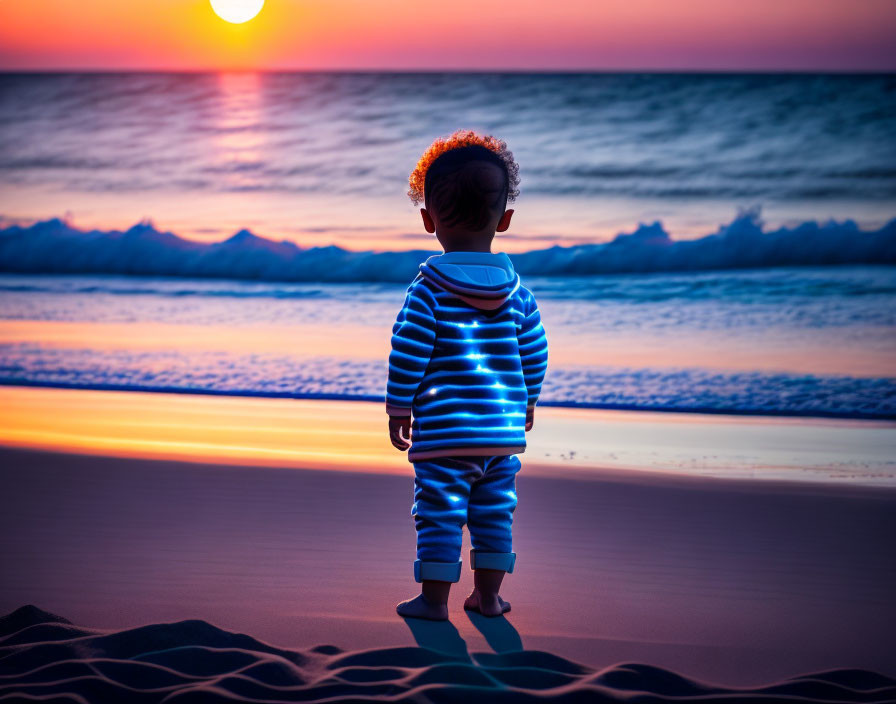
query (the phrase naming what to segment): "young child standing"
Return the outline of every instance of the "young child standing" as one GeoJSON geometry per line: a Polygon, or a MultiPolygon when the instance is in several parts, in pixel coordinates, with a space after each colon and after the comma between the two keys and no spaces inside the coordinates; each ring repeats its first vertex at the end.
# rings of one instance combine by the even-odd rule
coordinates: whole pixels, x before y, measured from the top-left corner
{"type": "Polygon", "coordinates": [[[490,252],[495,233],[508,230],[513,211],[505,208],[518,194],[518,167],[503,141],[469,131],[459,131],[445,139],[437,139],[424,154],[410,178],[409,196],[415,205],[424,200],[421,213],[425,229],[437,237],[445,253],[428,258],[413,281],[393,329],[386,399],[391,442],[415,465],[415,490],[412,511],[417,529],[417,558],[414,564],[414,579],[423,585],[421,594],[396,606],[400,616],[447,620],[450,585],[460,580],[463,525],[469,526],[472,547],[470,559],[475,585],[463,608],[496,617],[510,610],[510,605],[497,594],[505,574],[513,571],[516,555],[512,550],[511,525],[517,502],[515,476],[522,465],[516,455],[523,452],[547,366],[547,343],[535,298],[522,284],[506,254],[490,252]]]}

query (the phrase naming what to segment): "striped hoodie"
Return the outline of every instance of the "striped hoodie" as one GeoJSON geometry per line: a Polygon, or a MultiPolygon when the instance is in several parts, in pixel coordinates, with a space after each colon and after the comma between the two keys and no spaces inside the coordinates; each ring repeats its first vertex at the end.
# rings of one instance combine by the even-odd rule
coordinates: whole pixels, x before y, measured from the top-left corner
{"type": "Polygon", "coordinates": [[[533,294],[522,285],[507,254],[457,251],[428,257],[407,290],[407,296],[392,331],[385,410],[391,416],[413,416],[409,462],[442,456],[509,455],[525,451],[525,411],[537,403],[547,366],[547,341],[533,294]]]}

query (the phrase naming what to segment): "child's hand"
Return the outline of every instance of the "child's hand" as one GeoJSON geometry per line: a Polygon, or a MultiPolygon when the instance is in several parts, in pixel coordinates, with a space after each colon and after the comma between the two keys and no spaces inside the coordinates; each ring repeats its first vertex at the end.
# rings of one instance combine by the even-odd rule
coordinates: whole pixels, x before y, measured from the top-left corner
{"type": "Polygon", "coordinates": [[[389,428],[390,440],[395,448],[401,451],[405,451],[411,447],[409,440],[411,427],[411,416],[389,416],[389,428]]]}
{"type": "Polygon", "coordinates": [[[526,416],[525,431],[527,432],[531,430],[534,424],[534,413],[535,407],[531,406],[527,407],[526,416]]]}

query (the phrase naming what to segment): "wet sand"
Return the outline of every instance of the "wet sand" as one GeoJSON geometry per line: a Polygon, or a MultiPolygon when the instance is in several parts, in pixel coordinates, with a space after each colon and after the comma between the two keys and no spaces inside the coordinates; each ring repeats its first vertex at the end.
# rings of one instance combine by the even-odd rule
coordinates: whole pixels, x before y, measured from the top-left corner
{"type": "MultiPolygon", "coordinates": [[[[389,444],[383,403],[27,387],[0,386],[0,445],[68,452],[258,466],[331,469],[413,476],[411,465],[389,444]]],[[[880,421],[539,407],[524,458],[526,476],[589,478],[596,471],[616,470],[633,479],[641,472],[726,478],[896,487],[896,421],[880,421]]]]}

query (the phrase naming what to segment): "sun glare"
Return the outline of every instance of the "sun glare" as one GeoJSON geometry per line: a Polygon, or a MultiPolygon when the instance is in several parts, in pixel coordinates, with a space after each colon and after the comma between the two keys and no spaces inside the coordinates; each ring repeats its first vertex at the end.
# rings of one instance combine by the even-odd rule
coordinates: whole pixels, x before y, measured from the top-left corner
{"type": "Polygon", "coordinates": [[[210,0],[210,3],[215,13],[222,19],[228,22],[236,24],[244,23],[254,18],[261,10],[264,4],[264,0],[210,0]]]}

